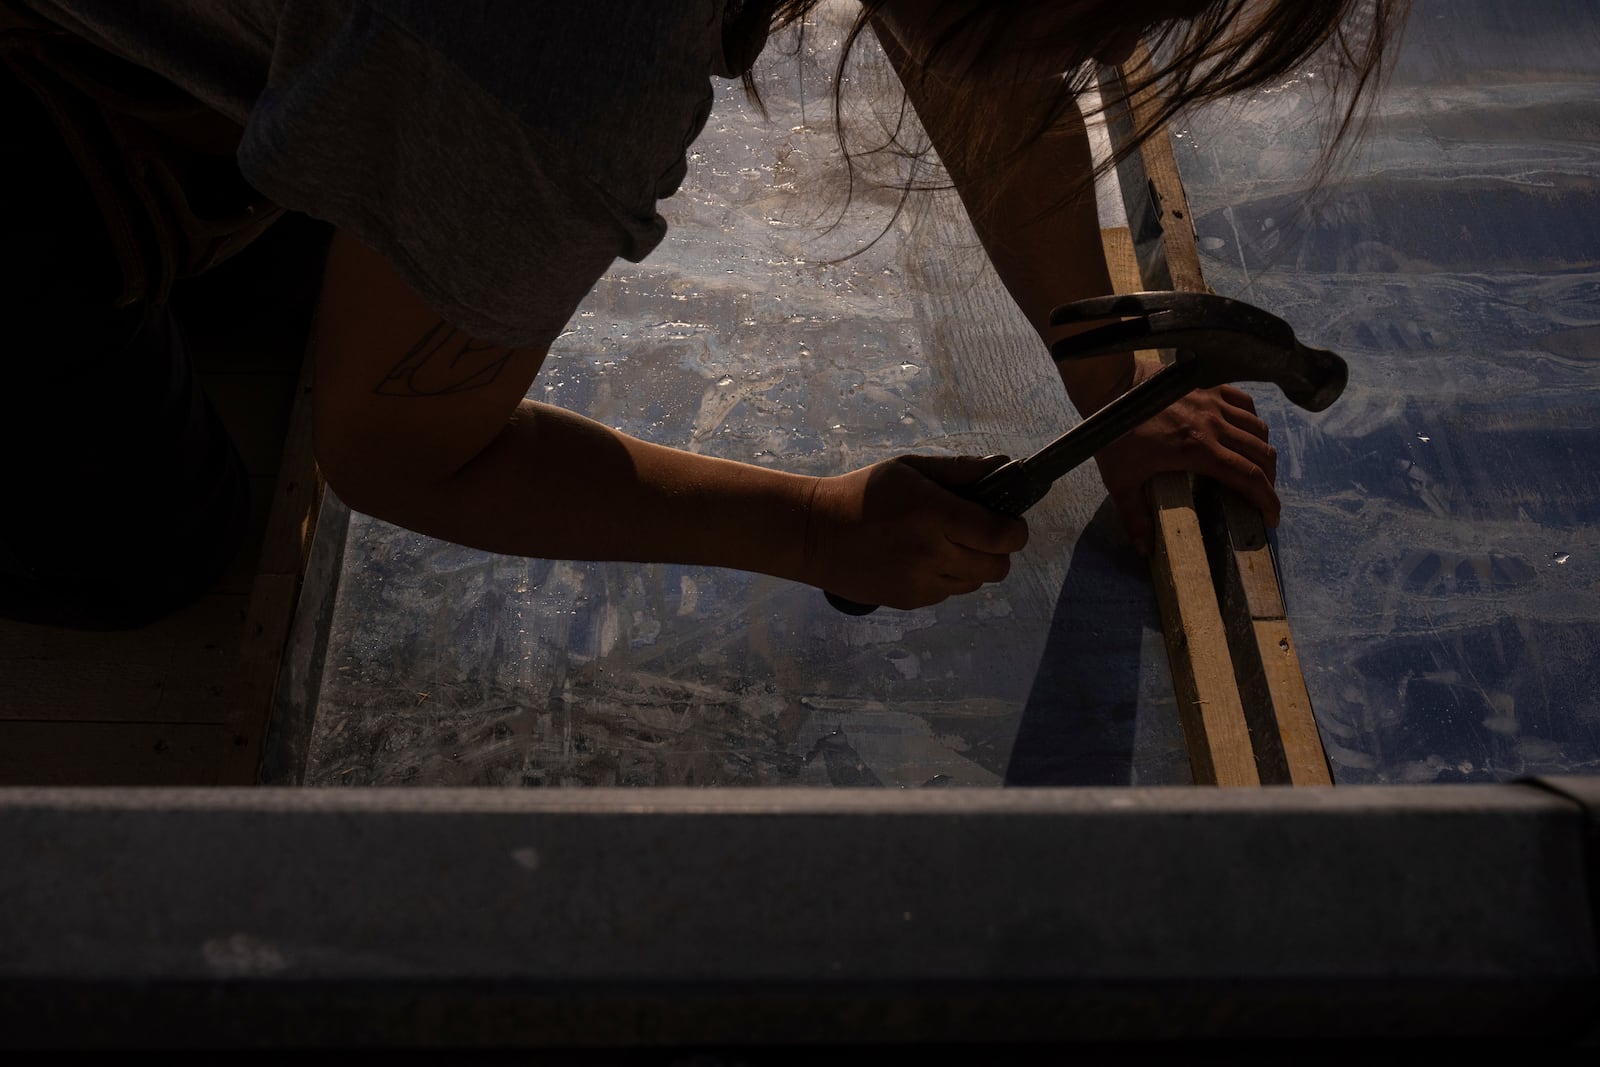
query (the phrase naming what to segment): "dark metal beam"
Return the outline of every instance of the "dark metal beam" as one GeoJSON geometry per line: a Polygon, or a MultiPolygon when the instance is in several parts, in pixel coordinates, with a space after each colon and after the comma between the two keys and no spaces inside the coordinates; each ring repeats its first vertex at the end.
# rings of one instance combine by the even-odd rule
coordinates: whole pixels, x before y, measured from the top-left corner
{"type": "Polygon", "coordinates": [[[33,1046],[590,1045],[1308,1037],[1578,1035],[1600,1006],[1582,806],[1531,785],[1303,790],[696,791],[680,790],[1,790],[0,1044],[33,1046]]]}

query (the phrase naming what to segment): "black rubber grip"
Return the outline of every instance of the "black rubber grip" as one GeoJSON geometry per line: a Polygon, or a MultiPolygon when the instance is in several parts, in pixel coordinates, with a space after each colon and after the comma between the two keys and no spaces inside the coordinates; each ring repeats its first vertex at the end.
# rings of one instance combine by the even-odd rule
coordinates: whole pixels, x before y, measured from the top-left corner
{"type": "Polygon", "coordinates": [[[839,611],[849,615],[862,616],[875,612],[880,605],[864,604],[850,600],[830,592],[825,594],[827,601],[839,611]]]}

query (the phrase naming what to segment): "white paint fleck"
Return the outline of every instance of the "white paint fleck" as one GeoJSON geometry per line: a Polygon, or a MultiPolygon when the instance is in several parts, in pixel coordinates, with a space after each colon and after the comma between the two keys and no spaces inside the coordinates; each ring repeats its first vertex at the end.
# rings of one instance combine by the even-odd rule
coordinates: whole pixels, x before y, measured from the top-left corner
{"type": "Polygon", "coordinates": [[[244,977],[269,975],[282,972],[289,967],[289,962],[277,947],[242,933],[236,933],[228,936],[208,939],[200,946],[203,959],[212,973],[220,977],[244,977]]]}
{"type": "Polygon", "coordinates": [[[677,613],[680,616],[692,615],[695,611],[698,603],[699,589],[694,579],[687,575],[681,575],[680,580],[680,595],[677,613]]]}
{"type": "Polygon", "coordinates": [[[1484,719],[1482,724],[1487,730],[1508,736],[1516,736],[1520,730],[1520,724],[1514,716],[1504,715],[1502,716],[1492,716],[1484,719]]]}
{"type": "Polygon", "coordinates": [[[1552,558],[1554,563],[1558,565],[1564,565],[1570,560],[1570,554],[1565,552],[1556,553],[1552,558]]]}
{"type": "Polygon", "coordinates": [[[599,628],[598,639],[600,654],[602,658],[610,654],[615,647],[621,635],[622,630],[618,608],[613,605],[607,605],[602,612],[599,628]]]}

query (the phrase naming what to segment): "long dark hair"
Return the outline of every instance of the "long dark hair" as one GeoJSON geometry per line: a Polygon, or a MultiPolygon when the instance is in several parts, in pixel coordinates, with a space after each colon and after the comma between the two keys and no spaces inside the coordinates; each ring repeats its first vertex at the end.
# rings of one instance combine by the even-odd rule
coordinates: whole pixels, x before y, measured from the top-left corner
{"type": "MultiPolygon", "coordinates": [[[[1188,14],[1149,26],[1145,40],[1150,58],[1124,83],[1128,96],[1143,95],[1154,102],[1142,111],[1142,120],[1114,157],[1100,162],[1098,174],[1133,152],[1183,110],[1279,83],[1302,71],[1315,74],[1330,110],[1324,150],[1315,174],[1319,183],[1365,125],[1378,86],[1389,68],[1412,0],[1198,0],[1188,14]]],[[[1058,47],[1066,73],[1034,136],[1079,113],[1078,102],[1097,79],[1093,48],[1129,26],[1126,2],[1103,0],[1061,30],[1059,42],[1029,37],[1029,48],[1058,47]]],[[[1004,31],[1015,24],[1021,10],[1048,11],[1048,0],[944,0],[950,17],[933,48],[933,56],[959,41],[964,61],[1004,72],[1006,52],[1018,43],[1004,31]]],[[[853,181],[855,151],[846,142],[843,99],[847,66],[857,45],[886,5],[886,0],[863,0],[839,51],[833,89],[834,126],[853,181]]],[[[796,26],[803,36],[806,17],[822,0],[765,0],[773,31],[796,26]]],[[[979,106],[961,109],[961,120],[979,135],[968,140],[991,150],[985,166],[1003,166],[1007,151],[1022,147],[986,143],[981,133],[996,126],[979,106]]],[[[891,150],[921,162],[929,146],[903,144],[898,137],[907,124],[893,122],[887,138],[866,151],[891,150]]],[[[760,105],[754,77],[746,71],[745,88],[760,105]]],[[[913,176],[902,185],[906,193],[919,184],[913,176]]]]}

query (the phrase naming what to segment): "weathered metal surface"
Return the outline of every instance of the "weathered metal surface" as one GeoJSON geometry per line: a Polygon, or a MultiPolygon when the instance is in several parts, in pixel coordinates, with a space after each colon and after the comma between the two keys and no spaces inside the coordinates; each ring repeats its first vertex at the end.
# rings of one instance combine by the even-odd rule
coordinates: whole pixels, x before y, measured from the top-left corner
{"type": "Polygon", "coordinates": [[[28,862],[0,866],[0,1046],[472,1046],[1051,1039],[1517,1037],[1527,1043],[1573,1039],[1594,1021],[1597,970],[1584,866],[1585,816],[1574,801],[1526,785],[1464,787],[1248,790],[880,790],[486,789],[0,790],[0,845],[28,862]]]}
{"type": "Polygon", "coordinates": [[[1304,180],[1317,152],[1316,82],[1302,79],[1189,119],[1176,144],[1210,285],[1281,313],[1303,337],[1341,352],[1351,363],[1351,387],[1328,413],[1309,417],[1270,395],[1259,396],[1277,443],[1285,520],[1277,541],[1289,609],[1324,743],[1340,783],[1472,781],[1600,771],[1600,353],[1600,10],[1593,3],[1425,0],[1416,7],[1394,82],[1381,101],[1361,157],[1308,200],[1304,180]]]}

